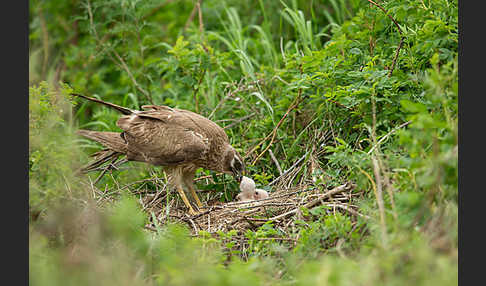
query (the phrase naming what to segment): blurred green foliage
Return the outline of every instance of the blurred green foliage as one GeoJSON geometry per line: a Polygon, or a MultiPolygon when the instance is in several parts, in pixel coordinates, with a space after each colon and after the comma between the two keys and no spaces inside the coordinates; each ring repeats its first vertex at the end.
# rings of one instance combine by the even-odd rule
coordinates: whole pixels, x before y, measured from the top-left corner
{"type": "MultiPolygon", "coordinates": [[[[201,1],[201,23],[195,1],[79,0],[29,1],[29,204],[30,208],[29,275],[31,285],[241,285],[245,284],[344,285],[457,285],[457,184],[458,8],[457,1],[439,0],[400,0],[374,1],[388,11],[388,15],[368,1],[349,0],[301,1],[201,1]],[[204,233],[192,239],[184,225],[161,226],[154,234],[142,228],[150,219],[139,207],[134,195],[125,194],[102,207],[94,205],[90,188],[75,172],[99,146],[73,134],[77,128],[119,131],[115,124],[118,114],[112,110],[84,101],[74,104],[68,96],[72,90],[132,108],[153,102],[196,111],[224,126],[233,146],[244,154],[269,135],[294,102],[300,101],[277,130],[272,150],[284,171],[305,155],[302,168],[292,181],[294,185],[312,178],[316,185],[335,186],[351,179],[365,194],[355,201],[361,213],[372,218],[353,217],[321,207],[303,209],[291,233],[284,233],[270,223],[244,233],[249,246],[243,251],[234,251],[234,233],[220,233],[217,238],[204,233]],[[384,182],[383,194],[387,243],[382,241],[379,209],[374,192],[373,154],[378,159],[384,182]],[[403,44],[394,65],[395,55],[403,35],[403,44]],[[393,17],[400,26],[402,35],[389,17],[393,17]],[[288,241],[278,240],[274,237],[288,237],[288,241]]],[[[280,175],[267,151],[252,165],[252,161],[269,145],[269,139],[245,159],[258,187],[264,186],[280,175]]],[[[163,175],[155,168],[132,163],[129,170],[121,170],[103,178],[99,183],[108,188],[119,182],[128,182],[163,175]]],[[[233,199],[237,183],[199,169],[201,175],[212,175],[216,183],[198,188],[225,191],[222,201],[233,199]]]]}

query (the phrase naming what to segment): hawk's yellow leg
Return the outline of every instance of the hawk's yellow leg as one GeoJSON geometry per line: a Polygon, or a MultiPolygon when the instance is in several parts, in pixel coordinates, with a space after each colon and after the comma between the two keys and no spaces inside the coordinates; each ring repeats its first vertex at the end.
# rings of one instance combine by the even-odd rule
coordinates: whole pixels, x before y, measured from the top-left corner
{"type": "Polygon", "coordinates": [[[203,205],[197,195],[192,185],[189,185],[187,186],[191,193],[191,194],[196,202],[197,205],[199,209],[202,209],[203,207],[203,205]]]}
{"type": "Polygon", "coordinates": [[[177,186],[176,188],[184,203],[189,209],[189,213],[192,215],[196,215],[198,213],[194,211],[194,210],[190,203],[183,190],[180,186],[177,186]]]}

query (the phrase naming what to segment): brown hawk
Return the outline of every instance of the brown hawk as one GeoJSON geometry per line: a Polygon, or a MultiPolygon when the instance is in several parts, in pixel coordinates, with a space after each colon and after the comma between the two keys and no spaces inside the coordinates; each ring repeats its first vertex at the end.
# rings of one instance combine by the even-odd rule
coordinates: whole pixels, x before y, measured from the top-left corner
{"type": "Polygon", "coordinates": [[[135,161],[148,163],[157,166],[162,166],[169,176],[169,182],[171,186],[175,187],[192,215],[196,214],[181,186],[185,185],[199,208],[203,207],[194,189],[193,180],[197,169],[201,167],[206,169],[233,175],[239,183],[245,171],[245,165],[242,158],[236,150],[230,145],[228,137],[222,128],[212,121],[200,115],[190,111],[163,106],[151,105],[142,106],[143,111],[133,110],[94,98],[76,94],[72,94],[113,108],[124,114],[116,123],[124,132],[105,132],[85,130],[78,130],[78,134],[101,143],[106,149],[95,153],[97,160],[83,169],[87,172],[111,158],[126,155],[127,161],[135,161]]]}

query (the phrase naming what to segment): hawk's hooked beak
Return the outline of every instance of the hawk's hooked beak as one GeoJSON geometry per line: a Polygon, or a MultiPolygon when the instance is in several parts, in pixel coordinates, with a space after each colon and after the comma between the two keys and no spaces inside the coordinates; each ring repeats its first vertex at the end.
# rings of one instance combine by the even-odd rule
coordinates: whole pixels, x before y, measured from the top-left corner
{"type": "Polygon", "coordinates": [[[231,170],[233,174],[233,176],[238,183],[241,183],[242,177],[245,176],[245,170],[243,170],[235,168],[231,168],[231,170]]]}

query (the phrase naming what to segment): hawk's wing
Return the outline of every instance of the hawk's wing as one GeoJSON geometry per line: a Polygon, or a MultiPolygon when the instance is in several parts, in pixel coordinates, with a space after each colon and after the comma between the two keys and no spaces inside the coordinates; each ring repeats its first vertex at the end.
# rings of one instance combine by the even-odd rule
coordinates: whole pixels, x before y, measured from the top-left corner
{"type": "Polygon", "coordinates": [[[216,139],[221,142],[229,143],[229,138],[222,128],[212,121],[198,114],[191,111],[181,109],[171,108],[167,106],[145,105],[141,107],[146,110],[138,113],[139,116],[157,119],[163,121],[167,121],[169,120],[174,123],[185,127],[204,135],[210,139],[216,139]]]}
{"type": "Polygon", "coordinates": [[[202,157],[210,150],[210,141],[207,135],[204,131],[204,127],[197,123],[197,119],[189,118],[177,110],[163,106],[150,106],[151,110],[143,111],[121,117],[117,122],[117,126],[124,130],[122,136],[127,143],[128,149],[127,158],[131,160],[146,162],[156,165],[175,165],[189,163],[202,157]]]}

